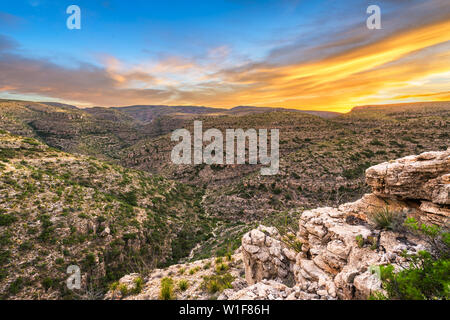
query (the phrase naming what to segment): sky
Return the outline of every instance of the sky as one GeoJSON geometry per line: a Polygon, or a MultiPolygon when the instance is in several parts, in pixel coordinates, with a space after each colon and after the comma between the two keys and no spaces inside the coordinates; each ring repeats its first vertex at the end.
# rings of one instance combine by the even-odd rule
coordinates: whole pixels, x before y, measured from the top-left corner
{"type": "Polygon", "coordinates": [[[299,0],[181,0],[175,1],[65,0],[0,0],[0,98],[39,101],[56,101],[80,106],[171,105],[193,105],[230,108],[245,105],[346,112],[358,105],[450,100],[450,0],[417,1],[413,0],[334,1],[326,0],[305,1],[299,0]],[[69,30],[65,23],[70,16],[65,10],[71,5],[79,5],[81,12],[81,29],[69,30]],[[381,29],[367,29],[366,20],[371,15],[366,12],[369,5],[378,5],[381,10],[381,29]]]}

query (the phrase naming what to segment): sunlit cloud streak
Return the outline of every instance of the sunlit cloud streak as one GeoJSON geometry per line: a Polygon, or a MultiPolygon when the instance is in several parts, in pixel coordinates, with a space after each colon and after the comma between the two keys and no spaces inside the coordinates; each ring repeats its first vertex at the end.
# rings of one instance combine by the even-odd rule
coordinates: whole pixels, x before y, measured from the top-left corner
{"type": "Polygon", "coordinates": [[[450,100],[448,85],[450,81],[450,10],[444,1],[438,0],[419,4],[404,11],[410,20],[400,19],[393,13],[386,18],[384,30],[368,30],[364,24],[359,23],[312,43],[305,43],[296,39],[282,42],[281,46],[272,48],[263,60],[249,61],[242,52],[225,44],[214,47],[205,48],[203,55],[166,55],[157,59],[151,57],[137,61],[124,61],[110,53],[99,54],[98,63],[79,62],[76,67],[63,66],[47,58],[27,55],[16,40],[0,35],[0,91],[3,95],[23,97],[30,95],[85,105],[113,106],[139,104],[198,105],[217,107],[232,107],[238,105],[249,105],[337,111],[346,112],[356,105],[392,102],[450,100]]]}

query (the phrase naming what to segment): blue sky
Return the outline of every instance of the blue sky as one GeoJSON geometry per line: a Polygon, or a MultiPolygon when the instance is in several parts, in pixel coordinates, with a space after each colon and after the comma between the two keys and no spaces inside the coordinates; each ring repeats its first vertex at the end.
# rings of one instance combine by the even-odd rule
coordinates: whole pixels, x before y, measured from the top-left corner
{"type": "MultiPolygon", "coordinates": [[[[384,16],[382,29],[371,33],[366,27],[366,8],[372,1],[231,0],[137,1],[102,0],[96,1],[17,0],[0,2],[0,40],[14,45],[0,59],[19,61],[37,65],[40,69],[63,73],[80,71],[78,83],[92,70],[107,84],[109,93],[117,94],[118,104],[146,103],[211,104],[230,107],[242,100],[242,104],[266,105],[273,106],[287,104],[292,107],[319,106],[319,102],[295,98],[297,94],[281,95],[277,102],[275,91],[267,100],[252,98],[265,89],[252,90],[261,84],[260,77],[251,80],[231,79],[230,74],[240,72],[248,73],[254,66],[266,65],[263,69],[275,76],[279,67],[310,63],[385,39],[412,26],[446,20],[449,9],[445,9],[445,0],[423,1],[379,1],[384,16]],[[81,30],[67,30],[66,25],[66,7],[76,3],[81,9],[81,30]],[[224,98],[230,94],[234,95],[233,99],[224,98]]],[[[14,85],[0,82],[0,97],[17,96],[68,101],[89,105],[112,103],[109,99],[82,98],[82,92],[69,93],[51,89],[53,80],[62,78],[59,74],[53,78],[40,76],[41,90],[36,83],[28,85],[18,79],[14,85]]],[[[445,38],[432,45],[445,45],[445,38]]],[[[66,84],[76,89],[77,82],[66,84]]],[[[306,88],[298,86],[299,94],[306,88]]],[[[25,75],[23,68],[16,72],[25,75]]],[[[340,105],[348,102],[339,99],[340,105]]]]}

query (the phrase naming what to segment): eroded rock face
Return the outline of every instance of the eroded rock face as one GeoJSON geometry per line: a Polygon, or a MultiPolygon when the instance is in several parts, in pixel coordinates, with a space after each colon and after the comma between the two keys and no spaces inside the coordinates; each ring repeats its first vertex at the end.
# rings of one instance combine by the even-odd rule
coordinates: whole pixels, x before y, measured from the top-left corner
{"type": "Polygon", "coordinates": [[[386,208],[403,216],[412,216],[423,222],[437,224],[447,228],[450,214],[449,201],[450,181],[450,150],[441,152],[429,152],[416,156],[412,156],[374,166],[366,170],[366,180],[373,190],[373,194],[366,194],[360,200],[342,205],[338,208],[327,207],[304,211],[301,216],[297,238],[302,244],[302,251],[297,253],[280,241],[281,237],[274,229],[262,226],[246,234],[242,240],[244,262],[247,282],[252,286],[239,293],[226,295],[230,299],[259,295],[250,293],[264,279],[287,279],[293,274],[295,283],[287,296],[296,299],[365,299],[377,291],[382,291],[381,282],[377,273],[377,266],[391,264],[397,269],[405,263],[403,252],[411,254],[427,249],[427,243],[415,235],[388,231],[376,230],[367,217],[370,213],[386,208]],[[289,250],[290,254],[284,254],[284,250],[289,250]],[[295,252],[295,260],[291,255],[295,252]]]}
{"type": "MultiPolygon", "coordinates": [[[[290,293],[291,298],[306,299],[365,299],[375,292],[381,290],[381,283],[376,275],[376,266],[391,263],[400,265],[405,262],[401,254],[405,250],[410,253],[416,253],[421,250],[425,249],[425,242],[411,235],[407,238],[395,232],[376,230],[363,220],[347,223],[350,211],[342,211],[336,208],[325,207],[306,211],[302,214],[299,224],[298,240],[302,242],[302,252],[296,253],[295,262],[290,264],[289,268],[283,269],[281,277],[275,261],[284,255],[279,251],[272,255],[276,251],[268,249],[265,241],[252,242],[251,252],[248,248],[250,239],[261,236],[260,230],[266,228],[261,226],[245,235],[243,239],[243,257],[247,280],[250,285],[255,285],[265,279],[277,280],[280,285],[282,280],[294,276],[294,284],[290,293]],[[297,293],[291,296],[293,292],[297,293]]],[[[229,299],[233,299],[236,295],[229,294],[229,299]]],[[[270,237],[272,244],[277,241],[270,237]]],[[[248,293],[240,293],[246,297],[248,293]]]]}
{"type": "Polygon", "coordinates": [[[405,199],[414,199],[427,200],[440,205],[450,205],[450,149],[447,150],[440,152],[428,152],[418,155],[410,156],[393,161],[385,162],[367,169],[366,174],[366,183],[373,188],[373,193],[382,197],[389,197],[396,196],[405,199]]]}

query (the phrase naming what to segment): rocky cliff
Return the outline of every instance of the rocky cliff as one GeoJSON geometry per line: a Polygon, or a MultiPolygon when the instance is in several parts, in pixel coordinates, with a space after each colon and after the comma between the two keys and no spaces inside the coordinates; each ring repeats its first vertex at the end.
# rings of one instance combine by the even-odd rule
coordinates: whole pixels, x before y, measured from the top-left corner
{"type": "Polygon", "coordinates": [[[282,236],[274,229],[261,226],[245,235],[242,241],[242,248],[247,282],[252,286],[236,292],[225,291],[222,298],[259,299],[264,297],[255,293],[269,285],[263,280],[275,280],[278,285],[272,287],[281,298],[288,292],[287,299],[365,299],[375,292],[381,290],[381,284],[376,272],[377,266],[390,263],[399,268],[405,261],[401,252],[415,253],[427,248],[427,243],[417,235],[406,232],[399,227],[392,230],[378,230],[370,218],[373,214],[382,210],[389,210],[401,220],[410,215],[425,223],[433,223],[445,228],[449,227],[450,150],[440,152],[429,152],[383,163],[366,170],[366,182],[374,191],[356,202],[344,204],[336,208],[327,207],[304,211],[300,217],[297,239],[301,244],[301,249],[296,252],[285,243],[282,236]],[[294,283],[288,279],[294,278],[294,283]]]}

